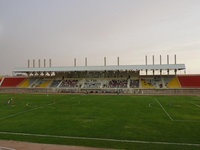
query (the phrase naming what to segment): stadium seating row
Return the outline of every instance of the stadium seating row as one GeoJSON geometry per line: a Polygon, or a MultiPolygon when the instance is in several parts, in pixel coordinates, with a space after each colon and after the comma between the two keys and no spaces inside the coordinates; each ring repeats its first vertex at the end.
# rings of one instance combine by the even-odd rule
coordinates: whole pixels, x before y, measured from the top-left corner
{"type": "Polygon", "coordinates": [[[22,81],[26,79],[27,78],[21,78],[11,77],[9,78],[4,78],[3,83],[2,81],[1,87],[15,87],[19,85],[22,81]]]}
{"type": "Polygon", "coordinates": [[[178,76],[178,79],[180,83],[182,88],[200,88],[200,76],[195,75],[192,75],[188,76],[178,76]]]}
{"type": "Polygon", "coordinates": [[[146,78],[142,78],[141,80],[142,88],[181,88],[180,84],[177,77],[175,76],[169,76],[164,77],[158,77],[146,78]]]}
{"type": "Polygon", "coordinates": [[[1,76],[0,79],[0,85],[1,87],[2,78],[1,76]]]}
{"type": "Polygon", "coordinates": [[[54,88],[58,87],[63,88],[86,88],[84,89],[91,88],[143,88],[200,88],[200,75],[192,76],[193,75],[187,76],[183,75],[181,76],[165,76],[145,77],[141,77],[137,79],[111,79],[113,80],[105,79],[72,79],[64,80],[48,79],[36,78],[14,77],[10,77],[0,78],[1,87],[11,87],[30,88],[32,87],[37,88],[45,88],[50,87],[54,88]]]}

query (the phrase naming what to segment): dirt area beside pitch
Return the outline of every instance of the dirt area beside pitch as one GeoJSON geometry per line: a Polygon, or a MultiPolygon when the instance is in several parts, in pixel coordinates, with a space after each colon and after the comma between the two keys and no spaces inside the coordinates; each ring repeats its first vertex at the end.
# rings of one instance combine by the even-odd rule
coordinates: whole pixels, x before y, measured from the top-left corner
{"type": "Polygon", "coordinates": [[[72,146],[59,145],[49,144],[42,144],[34,143],[22,142],[12,141],[0,140],[0,149],[3,150],[107,150],[109,149],[94,148],[88,147],[72,146]]]}

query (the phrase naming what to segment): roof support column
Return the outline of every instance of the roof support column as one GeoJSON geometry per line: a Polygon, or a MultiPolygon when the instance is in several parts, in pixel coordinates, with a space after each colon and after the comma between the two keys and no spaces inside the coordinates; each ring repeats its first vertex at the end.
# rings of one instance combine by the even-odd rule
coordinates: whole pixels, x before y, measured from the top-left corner
{"type": "Polygon", "coordinates": [[[30,74],[30,73],[28,72],[26,73],[29,78],[30,74]]]}

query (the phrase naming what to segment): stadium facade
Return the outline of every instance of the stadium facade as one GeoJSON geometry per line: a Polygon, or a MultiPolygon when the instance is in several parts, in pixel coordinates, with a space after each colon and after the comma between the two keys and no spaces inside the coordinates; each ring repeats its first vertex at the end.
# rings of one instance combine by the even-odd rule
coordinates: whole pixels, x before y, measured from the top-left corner
{"type": "Polygon", "coordinates": [[[187,94],[195,93],[199,94],[200,82],[200,75],[179,75],[179,71],[186,69],[184,64],[176,64],[176,54],[174,57],[174,64],[169,64],[169,57],[167,54],[167,64],[162,64],[162,59],[160,55],[160,64],[154,64],[154,55],[152,58],[153,62],[150,66],[147,62],[147,55],[145,58],[145,65],[120,65],[118,56],[117,61],[117,65],[107,66],[106,63],[106,56],[104,59],[104,66],[87,66],[87,58],[85,58],[85,66],[76,66],[76,59],[74,59],[74,66],[70,67],[52,67],[51,58],[49,61],[49,65],[47,67],[45,58],[43,67],[41,67],[41,60],[38,60],[37,68],[35,60],[33,60],[33,66],[30,65],[30,60],[28,60],[28,66],[25,68],[16,68],[12,71],[16,76],[8,77],[0,77],[0,91],[8,91],[10,90],[27,92],[47,92],[70,93],[132,93],[136,94],[151,93],[170,93],[174,94],[179,93],[189,93],[187,94]]]}

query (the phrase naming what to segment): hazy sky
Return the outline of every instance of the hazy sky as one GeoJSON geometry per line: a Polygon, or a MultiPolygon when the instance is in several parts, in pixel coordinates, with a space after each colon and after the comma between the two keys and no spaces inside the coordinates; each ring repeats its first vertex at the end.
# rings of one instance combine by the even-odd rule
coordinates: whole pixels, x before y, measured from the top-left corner
{"type": "Polygon", "coordinates": [[[27,59],[47,59],[52,58],[52,62],[53,66],[69,66],[73,65],[73,59],[77,57],[77,65],[84,65],[84,58],[88,56],[88,65],[103,65],[103,57],[106,56],[108,65],[116,65],[116,57],[120,56],[120,64],[126,65],[135,64],[144,64],[144,59],[145,55],[149,55],[149,63],[152,63],[152,55],[154,54],[156,59],[155,62],[159,64],[159,54],[163,56],[163,63],[166,63],[166,55],[170,54],[171,63],[174,63],[172,55],[177,54],[177,63],[186,63],[187,73],[200,73],[200,0],[0,0],[0,75],[11,73],[12,69],[16,67],[27,67],[27,59]]]}

